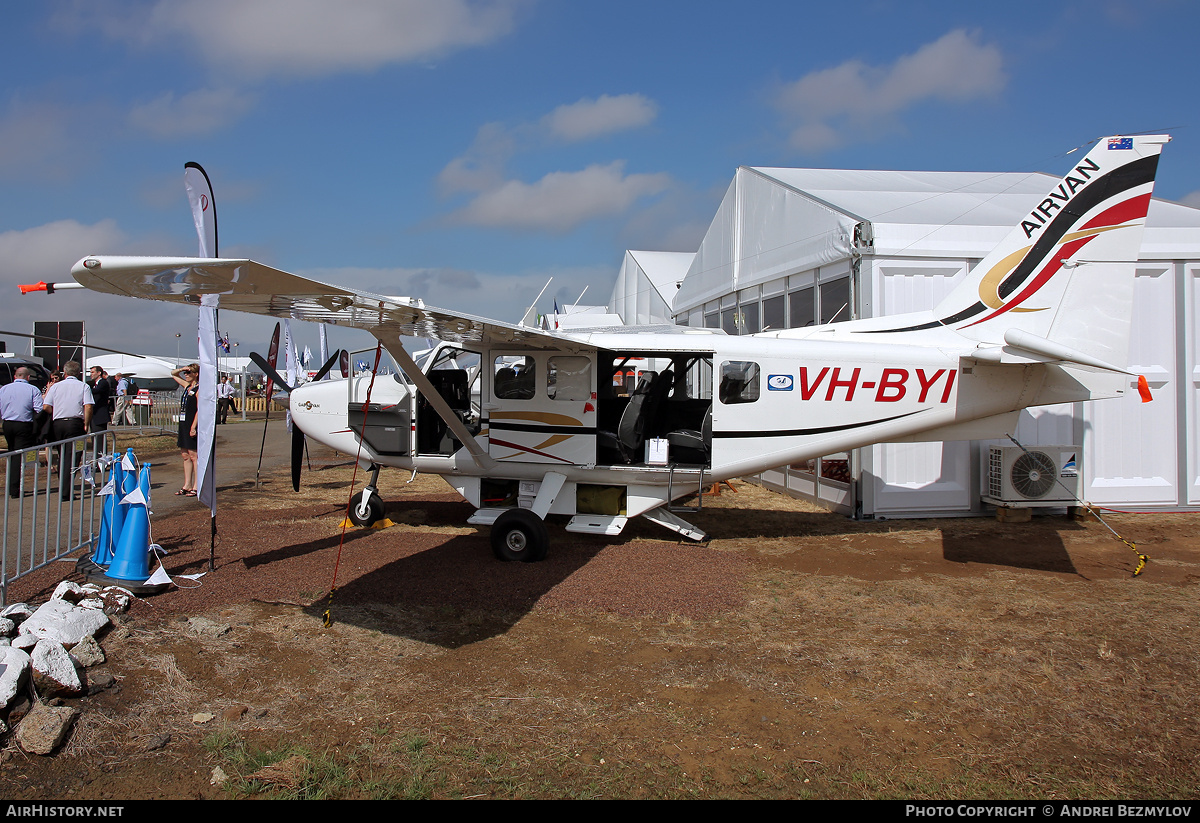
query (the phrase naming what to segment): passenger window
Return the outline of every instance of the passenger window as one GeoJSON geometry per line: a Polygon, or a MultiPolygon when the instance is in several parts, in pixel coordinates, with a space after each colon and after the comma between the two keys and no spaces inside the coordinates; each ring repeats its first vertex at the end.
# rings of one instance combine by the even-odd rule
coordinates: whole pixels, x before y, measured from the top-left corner
{"type": "Polygon", "coordinates": [[[530,356],[502,356],[495,359],[494,396],[498,399],[507,399],[528,400],[534,397],[536,385],[535,380],[535,371],[536,361],[530,356]]]}
{"type": "Polygon", "coordinates": [[[719,398],[721,403],[727,405],[749,403],[759,400],[759,368],[757,363],[746,361],[724,361],[721,366],[721,376],[719,386],[719,398]]]}
{"type": "Polygon", "coordinates": [[[547,396],[551,399],[563,401],[591,399],[590,358],[575,356],[558,356],[549,358],[547,378],[547,396]]]}

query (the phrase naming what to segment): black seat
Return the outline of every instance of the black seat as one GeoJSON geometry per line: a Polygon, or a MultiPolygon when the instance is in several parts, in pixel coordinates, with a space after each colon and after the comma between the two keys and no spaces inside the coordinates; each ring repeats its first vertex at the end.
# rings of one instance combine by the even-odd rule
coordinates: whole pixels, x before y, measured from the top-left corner
{"type": "Polygon", "coordinates": [[[708,465],[710,461],[712,434],[712,407],[710,403],[705,413],[700,431],[683,429],[670,432],[667,436],[670,448],[670,457],[675,463],[708,465]]]}
{"type": "Polygon", "coordinates": [[[673,381],[673,372],[669,368],[660,373],[649,376],[643,374],[628,404],[623,411],[616,432],[597,431],[598,447],[617,452],[624,463],[629,464],[636,462],[639,458],[648,425],[653,422],[658,407],[669,391],[673,381]]]}

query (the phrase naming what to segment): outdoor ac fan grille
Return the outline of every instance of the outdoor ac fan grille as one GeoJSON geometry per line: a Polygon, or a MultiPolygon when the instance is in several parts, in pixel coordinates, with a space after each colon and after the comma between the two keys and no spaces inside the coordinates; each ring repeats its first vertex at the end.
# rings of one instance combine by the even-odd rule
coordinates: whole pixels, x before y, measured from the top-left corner
{"type": "Polygon", "coordinates": [[[1046,496],[1054,486],[1058,479],[1056,466],[1053,460],[1043,452],[1035,451],[1027,451],[1014,460],[1010,472],[1010,481],[1014,490],[1027,499],[1037,499],[1046,496]]]}

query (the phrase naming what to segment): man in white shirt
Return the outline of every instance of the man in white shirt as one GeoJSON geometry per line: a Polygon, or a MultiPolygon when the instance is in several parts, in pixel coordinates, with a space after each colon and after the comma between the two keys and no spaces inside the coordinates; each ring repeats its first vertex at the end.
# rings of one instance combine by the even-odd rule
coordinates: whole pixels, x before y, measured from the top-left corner
{"type": "MultiPolygon", "coordinates": [[[[3,422],[3,431],[8,451],[15,451],[37,445],[33,424],[43,408],[43,399],[40,391],[28,382],[30,370],[23,366],[17,368],[12,382],[0,388],[0,416],[3,422]]],[[[9,458],[9,496],[15,498],[22,494],[23,465],[17,458],[9,458]]]]}
{"type": "Polygon", "coordinates": [[[220,382],[217,387],[216,391],[217,401],[217,424],[222,424],[226,423],[234,392],[234,387],[229,381],[228,375],[222,375],[220,382]]]}
{"type": "MultiPolygon", "coordinates": [[[[50,387],[44,398],[44,408],[52,414],[52,437],[54,441],[64,440],[85,434],[90,424],[94,406],[94,400],[90,388],[80,379],[81,367],[78,361],[70,361],[63,366],[64,379],[50,387]]],[[[76,454],[73,445],[64,447],[64,460],[60,462],[60,495],[68,499],[72,499],[73,479],[76,454]]]]}
{"type": "Polygon", "coordinates": [[[115,395],[115,404],[114,421],[117,425],[134,424],[134,412],[131,403],[132,398],[129,391],[130,382],[127,376],[116,372],[117,383],[115,395]]]}

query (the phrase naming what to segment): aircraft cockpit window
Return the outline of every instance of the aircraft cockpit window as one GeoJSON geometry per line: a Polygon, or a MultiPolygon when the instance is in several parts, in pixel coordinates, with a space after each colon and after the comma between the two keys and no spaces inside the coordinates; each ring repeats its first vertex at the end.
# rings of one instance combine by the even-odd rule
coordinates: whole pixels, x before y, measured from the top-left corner
{"type": "Polygon", "coordinates": [[[502,356],[495,359],[494,397],[498,399],[526,400],[534,398],[536,387],[536,361],[530,356],[502,356]]]}
{"type": "Polygon", "coordinates": [[[551,399],[565,401],[591,399],[591,366],[589,357],[573,356],[557,356],[549,358],[547,373],[547,396],[551,399]]]}
{"type": "Polygon", "coordinates": [[[721,374],[718,392],[720,402],[727,405],[757,402],[760,393],[759,382],[759,367],[757,363],[746,361],[726,361],[721,364],[721,374]]]}

